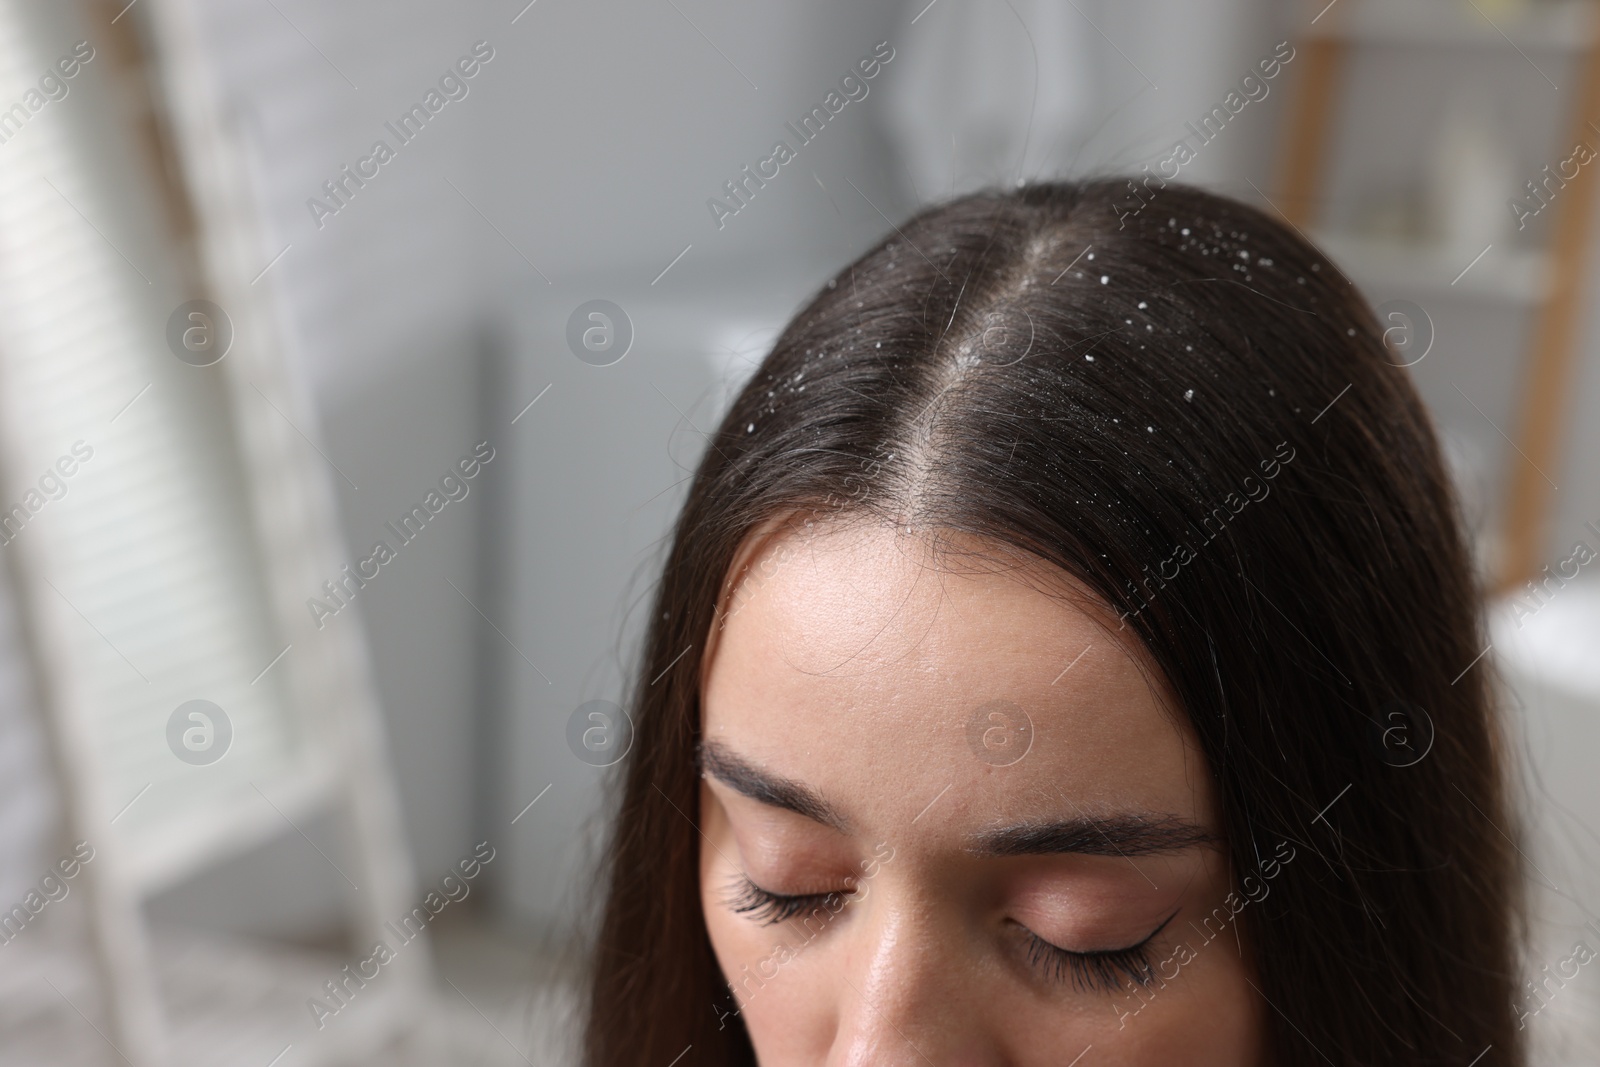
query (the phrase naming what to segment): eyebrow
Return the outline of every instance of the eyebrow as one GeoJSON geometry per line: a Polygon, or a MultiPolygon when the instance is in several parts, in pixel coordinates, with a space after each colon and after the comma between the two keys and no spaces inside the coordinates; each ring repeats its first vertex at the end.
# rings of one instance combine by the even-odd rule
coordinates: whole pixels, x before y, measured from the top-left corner
{"type": "Polygon", "coordinates": [[[744,796],[770,806],[795,813],[841,832],[848,832],[848,821],[815,791],[801,783],[765,772],[715,741],[702,741],[697,747],[697,761],[702,771],[744,796]]]}
{"type": "MultiPolygon", "coordinates": [[[[968,839],[967,851],[985,856],[1004,857],[1069,854],[1130,857],[1172,853],[1222,843],[1219,837],[1203,827],[1172,815],[1125,813],[1092,818],[1085,815],[1063,820],[1026,822],[979,831],[968,839]]],[[[841,832],[849,832],[849,821],[814,790],[804,784],[766,772],[715,741],[702,741],[696,747],[696,760],[702,771],[740,794],[761,803],[797,814],[841,832]]]]}
{"type": "Polygon", "coordinates": [[[1131,857],[1173,853],[1201,846],[1213,846],[1221,843],[1221,839],[1203,827],[1174,816],[1130,813],[1109,815],[1098,819],[1082,816],[1059,821],[1031,822],[985,830],[973,836],[967,851],[990,856],[1016,856],[1070,854],[1131,857]]]}

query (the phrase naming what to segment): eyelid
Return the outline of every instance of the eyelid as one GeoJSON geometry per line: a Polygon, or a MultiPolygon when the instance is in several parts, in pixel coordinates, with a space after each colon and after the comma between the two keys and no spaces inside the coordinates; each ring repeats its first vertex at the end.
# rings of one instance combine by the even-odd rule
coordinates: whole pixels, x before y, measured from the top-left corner
{"type": "Polygon", "coordinates": [[[1027,933],[1028,961],[1052,979],[1059,982],[1070,980],[1075,987],[1095,991],[1114,992],[1121,987],[1119,975],[1138,985],[1148,985],[1153,976],[1147,947],[1182,909],[1175,910],[1145,937],[1135,944],[1119,948],[1085,951],[1066,949],[1045,940],[1025,926],[1018,925],[1027,933]]]}
{"type": "Polygon", "coordinates": [[[1182,909],[1180,907],[1171,913],[1146,935],[1131,945],[1103,949],[1081,950],[1068,949],[1054,944],[1041,937],[1040,940],[1054,948],[1077,955],[1088,956],[1110,954],[1129,951],[1142,947],[1147,944],[1163,930],[1182,909]]]}

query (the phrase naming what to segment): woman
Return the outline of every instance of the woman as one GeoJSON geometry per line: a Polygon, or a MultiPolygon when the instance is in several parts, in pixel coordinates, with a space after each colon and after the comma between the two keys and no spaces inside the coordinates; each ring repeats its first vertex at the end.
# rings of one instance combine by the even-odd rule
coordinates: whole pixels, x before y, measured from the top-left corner
{"type": "Polygon", "coordinates": [[[837,275],[792,321],[711,439],[673,536],[633,702],[636,727],[605,867],[584,1048],[591,1067],[684,1064],[1478,1064],[1522,1063],[1514,1014],[1518,872],[1469,558],[1430,422],[1366,303],[1323,256],[1283,224],[1231,200],[1172,184],[1134,215],[1120,208],[1124,183],[1092,180],[976,195],[925,210],[837,275]]]}

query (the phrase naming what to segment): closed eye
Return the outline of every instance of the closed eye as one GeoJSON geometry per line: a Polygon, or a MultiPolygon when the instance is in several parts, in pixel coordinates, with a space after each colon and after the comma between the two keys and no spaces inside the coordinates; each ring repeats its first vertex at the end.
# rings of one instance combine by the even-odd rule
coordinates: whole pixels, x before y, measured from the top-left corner
{"type": "Polygon", "coordinates": [[[736,913],[748,916],[761,925],[773,925],[795,918],[808,915],[824,908],[836,913],[849,893],[836,891],[822,893],[789,895],[774,893],[758,886],[746,875],[740,874],[729,886],[724,899],[724,904],[736,913]]]}
{"type": "Polygon", "coordinates": [[[1048,980],[1058,983],[1071,983],[1075,989],[1090,992],[1115,992],[1130,984],[1147,987],[1155,978],[1148,946],[1176,915],[1175,911],[1137,944],[1121,948],[1083,952],[1065,949],[1045,940],[1024,927],[1028,962],[1048,980]]]}

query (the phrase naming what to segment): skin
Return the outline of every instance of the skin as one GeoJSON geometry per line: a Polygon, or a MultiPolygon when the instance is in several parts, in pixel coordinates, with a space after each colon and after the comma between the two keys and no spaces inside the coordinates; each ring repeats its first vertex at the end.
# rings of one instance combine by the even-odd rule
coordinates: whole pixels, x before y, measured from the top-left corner
{"type": "Polygon", "coordinates": [[[703,738],[701,885],[706,930],[739,1009],[725,1005],[724,1026],[742,1018],[763,1067],[946,1064],[1063,1067],[1089,1047],[1083,1065],[1183,1064],[1246,1067],[1258,1063],[1263,1017],[1237,895],[1233,921],[1202,923],[1207,915],[1229,916],[1230,873],[1220,845],[1211,777],[1184,719],[1161,697],[1156,673],[1107,612],[1065,576],[1038,562],[986,566],[933,554],[931,539],[879,526],[847,528],[795,520],[759,530],[740,553],[702,664],[703,738]],[[1063,949],[1085,952],[1133,946],[1161,927],[1146,949],[1156,980],[1143,987],[1116,975],[1120,988],[1093,988],[1030,962],[1030,933],[1063,949]],[[1073,823],[1063,838],[1094,853],[991,855],[974,844],[985,831],[1073,823]],[[741,877],[778,894],[844,894],[791,918],[735,910],[741,877]],[[1001,718],[967,730],[977,708],[1008,700],[1032,721],[1031,741],[1001,718]],[[1128,820],[1169,830],[1148,847],[1116,827],[1128,820]],[[1180,821],[1211,839],[1184,841],[1180,821]]]}

